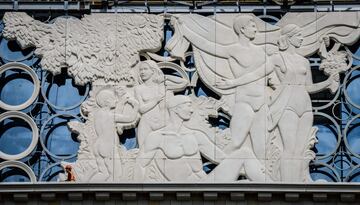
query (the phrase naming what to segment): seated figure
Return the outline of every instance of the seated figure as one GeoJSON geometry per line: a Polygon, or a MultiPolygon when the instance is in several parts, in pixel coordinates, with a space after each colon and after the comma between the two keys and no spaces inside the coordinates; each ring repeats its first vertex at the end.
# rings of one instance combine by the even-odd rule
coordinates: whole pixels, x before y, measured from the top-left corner
{"type": "Polygon", "coordinates": [[[203,164],[201,159],[201,155],[203,156],[212,162],[218,164],[225,156],[222,150],[215,146],[215,144],[209,140],[207,136],[200,131],[192,130],[184,126],[184,122],[189,120],[193,112],[192,103],[190,97],[186,96],[178,95],[170,97],[167,103],[167,108],[169,112],[169,120],[167,126],[157,131],[151,133],[145,140],[143,148],[141,149],[138,157],[139,169],[143,170],[142,174],[145,181],[197,181],[205,179],[207,176],[203,169],[203,164]],[[150,170],[156,166],[157,176],[151,176],[154,170],[150,170]]]}

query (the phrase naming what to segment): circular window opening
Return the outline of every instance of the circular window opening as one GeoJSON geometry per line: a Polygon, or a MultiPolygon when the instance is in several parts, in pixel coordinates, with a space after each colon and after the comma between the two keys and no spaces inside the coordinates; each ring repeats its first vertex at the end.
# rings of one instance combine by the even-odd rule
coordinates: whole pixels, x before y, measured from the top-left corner
{"type": "Polygon", "coordinates": [[[64,73],[54,76],[50,73],[47,73],[42,81],[42,95],[47,103],[53,108],[57,110],[72,110],[75,108],[79,107],[81,103],[85,100],[88,94],[89,90],[89,85],[81,86],[75,85],[74,80],[70,77],[64,73]]]}
{"type": "Polygon", "coordinates": [[[11,117],[0,122],[0,151],[6,154],[11,155],[16,155],[21,153],[25,151],[30,145],[32,141],[32,130],[29,124],[24,120],[20,118],[15,118],[11,117]]]}
{"type": "Polygon", "coordinates": [[[15,167],[8,167],[1,170],[0,171],[0,182],[29,182],[31,181],[30,178],[27,173],[23,170],[19,168],[15,167]]]}
{"type": "Polygon", "coordinates": [[[22,104],[26,102],[31,96],[35,86],[30,75],[26,72],[18,69],[10,69],[12,70],[8,70],[2,74],[1,79],[2,79],[0,83],[0,100],[6,104],[13,106],[17,106],[22,104]]]}
{"type": "Polygon", "coordinates": [[[2,142],[1,143],[0,158],[7,160],[16,160],[24,158],[32,152],[36,146],[38,141],[38,130],[37,126],[33,120],[29,116],[24,113],[17,111],[11,111],[0,114],[0,120],[1,134],[2,132],[1,138],[2,142]],[[30,128],[33,134],[24,134],[28,132],[28,128],[30,128]],[[16,154],[9,154],[5,152],[2,152],[2,148],[3,149],[8,152],[13,153],[18,153],[16,154]],[[30,144],[27,143],[28,136],[31,136],[30,144]],[[18,140],[14,145],[13,141],[18,140]],[[14,137],[16,139],[9,139],[14,137]]]}
{"type": "Polygon", "coordinates": [[[41,129],[41,137],[40,141],[43,148],[48,155],[57,159],[70,159],[76,156],[79,148],[79,143],[77,139],[77,134],[71,133],[68,128],[67,123],[71,121],[81,121],[79,117],[72,115],[61,115],[57,114],[49,118],[43,125],[41,129]]]}
{"type": "Polygon", "coordinates": [[[5,161],[1,163],[0,164],[0,182],[36,182],[36,177],[34,173],[29,166],[23,163],[24,162],[14,161],[5,161]]]}
{"type": "Polygon", "coordinates": [[[7,110],[22,110],[28,107],[37,99],[40,89],[40,82],[36,74],[32,68],[21,63],[8,63],[0,67],[0,108],[7,110]]]}
{"type": "Polygon", "coordinates": [[[0,44],[0,56],[4,61],[5,62],[23,61],[33,56],[34,48],[32,47],[27,48],[23,49],[20,47],[16,41],[12,40],[1,39],[0,44]]]}

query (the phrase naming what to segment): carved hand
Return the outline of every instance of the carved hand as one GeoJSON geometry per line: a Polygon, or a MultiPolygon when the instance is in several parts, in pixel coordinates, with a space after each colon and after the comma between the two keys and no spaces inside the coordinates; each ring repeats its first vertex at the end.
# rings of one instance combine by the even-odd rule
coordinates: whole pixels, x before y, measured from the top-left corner
{"type": "Polygon", "coordinates": [[[332,93],[335,93],[339,86],[339,81],[340,81],[339,77],[339,73],[333,73],[328,79],[329,85],[328,87],[332,93]]]}
{"type": "Polygon", "coordinates": [[[123,88],[121,87],[117,89],[116,92],[117,96],[123,96],[126,92],[127,91],[123,88]]]}
{"type": "Polygon", "coordinates": [[[332,80],[332,81],[339,82],[340,81],[339,77],[339,73],[333,73],[329,78],[333,79],[332,80]]]}
{"type": "Polygon", "coordinates": [[[270,77],[268,79],[268,84],[267,84],[270,88],[275,89],[276,89],[276,85],[278,84],[274,78],[270,77]]]}
{"type": "Polygon", "coordinates": [[[221,89],[230,89],[235,87],[236,86],[233,80],[232,80],[221,78],[221,81],[216,83],[215,86],[221,89]]]}
{"type": "Polygon", "coordinates": [[[157,98],[157,99],[158,102],[162,101],[165,97],[165,93],[161,92],[160,92],[157,98]]]}
{"type": "Polygon", "coordinates": [[[140,103],[136,100],[132,98],[128,97],[127,96],[126,101],[127,103],[133,106],[135,106],[139,104],[140,103]]]}
{"type": "Polygon", "coordinates": [[[319,40],[320,44],[321,43],[323,42],[327,48],[330,44],[330,37],[326,35],[324,36],[322,36],[319,40]]]}

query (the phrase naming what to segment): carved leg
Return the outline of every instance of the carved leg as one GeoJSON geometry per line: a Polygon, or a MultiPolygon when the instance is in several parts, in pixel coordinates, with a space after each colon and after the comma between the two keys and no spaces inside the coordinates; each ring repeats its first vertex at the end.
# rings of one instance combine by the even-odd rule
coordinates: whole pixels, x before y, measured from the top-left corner
{"type": "Polygon", "coordinates": [[[298,153],[295,153],[297,158],[301,159],[301,166],[299,171],[301,171],[299,178],[302,182],[308,180],[309,174],[309,159],[305,159],[305,150],[309,145],[309,137],[312,131],[313,121],[313,113],[311,112],[306,112],[308,113],[304,113],[300,120],[299,125],[300,130],[299,128],[297,135],[297,143],[299,146],[298,150],[297,148],[298,153]]]}
{"type": "Polygon", "coordinates": [[[245,173],[249,180],[259,182],[264,182],[266,178],[265,175],[265,168],[259,160],[257,160],[255,155],[252,149],[247,147],[244,147],[235,151],[222,161],[220,163],[212,172],[208,174],[207,180],[208,182],[212,181],[219,182],[233,182],[237,181],[240,175],[242,168],[245,168],[245,173]]]}
{"type": "Polygon", "coordinates": [[[92,177],[89,181],[99,182],[103,182],[108,180],[110,176],[108,172],[107,168],[105,164],[105,160],[102,157],[98,156],[97,155],[96,160],[97,166],[99,170],[99,172],[92,177]]]}
{"type": "Polygon", "coordinates": [[[148,119],[143,119],[139,122],[137,132],[137,140],[139,149],[142,148],[144,141],[145,143],[145,138],[153,131],[150,126],[147,122],[145,122],[143,121],[148,119]]]}
{"type": "Polygon", "coordinates": [[[238,155],[237,152],[239,151],[234,151],[230,156],[222,161],[221,162],[213,171],[208,174],[206,179],[205,180],[205,181],[210,182],[236,182],[240,174],[242,168],[244,164],[244,160],[242,159],[238,159],[234,158],[234,154],[238,155]]]}
{"type": "Polygon", "coordinates": [[[290,110],[285,110],[278,124],[283,143],[283,152],[281,158],[280,171],[281,169],[281,181],[285,181],[289,182],[298,181],[300,174],[300,170],[301,164],[299,163],[299,159],[295,159],[295,153],[300,152],[296,149],[301,149],[302,146],[298,144],[297,136],[299,124],[299,118],[297,114],[290,110]]]}
{"type": "Polygon", "coordinates": [[[268,133],[266,126],[266,122],[267,118],[266,116],[267,112],[268,111],[267,106],[263,105],[259,111],[255,113],[254,119],[250,131],[250,138],[252,143],[252,147],[254,151],[256,158],[262,162],[264,162],[265,158],[265,153],[266,141],[268,133]]]}
{"type": "Polygon", "coordinates": [[[224,151],[227,153],[230,153],[236,150],[240,149],[246,138],[249,134],[249,133],[255,114],[252,108],[249,104],[241,102],[237,102],[234,106],[234,112],[231,119],[230,123],[231,137],[231,143],[226,147],[224,151]]]}
{"type": "Polygon", "coordinates": [[[251,151],[249,149],[248,153],[249,159],[245,159],[245,163],[244,168],[245,166],[245,171],[247,178],[251,181],[262,182],[269,181],[267,182],[272,181],[270,178],[271,177],[266,178],[266,174],[265,167],[261,161],[257,159],[256,160],[255,154],[251,151]]]}
{"type": "Polygon", "coordinates": [[[112,158],[105,158],[104,160],[109,176],[107,180],[109,180],[114,181],[113,176],[114,178],[113,171],[114,168],[113,163],[114,163],[112,158]]]}

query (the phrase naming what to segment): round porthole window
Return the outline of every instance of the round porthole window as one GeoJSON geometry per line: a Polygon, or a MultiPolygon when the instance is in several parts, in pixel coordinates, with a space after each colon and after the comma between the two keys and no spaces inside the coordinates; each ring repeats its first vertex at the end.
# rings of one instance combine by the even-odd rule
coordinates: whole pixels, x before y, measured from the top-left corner
{"type": "MultiPolygon", "coordinates": [[[[36,74],[33,69],[28,66],[27,65],[15,62],[11,62],[13,63],[8,63],[0,67],[0,75],[2,76],[7,71],[15,71],[14,75],[20,71],[26,74],[30,77],[32,84],[33,90],[32,88],[31,95],[26,99],[20,99],[14,100],[20,104],[12,104],[8,102],[7,103],[4,99],[0,99],[0,108],[11,111],[19,110],[23,110],[29,106],[37,99],[40,89],[40,82],[36,74]]],[[[16,82],[11,88],[11,80],[9,83],[8,89],[6,85],[8,83],[2,79],[3,86],[2,84],[2,94],[0,95],[5,95],[3,90],[7,88],[10,93],[9,97],[10,96],[18,98],[23,98],[24,96],[20,94],[15,94],[27,89],[29,82],[26,78],[21,78],[20,76],[19,80],[23,83],[16,82]],[[17,86],[23,86],[19,88],[17,86]]],[[[27,93],[24,94],[28,95],[27,93]]]]}
{"type": "MultiPolygon", "coordinates": [[[[13,154],[6,153],[2,151],[0,151],[0,158],[7,160],[17,160],[25,157],[31,153],[36,146],[38,141],[39,136],[38,133],[38,129],[34,121],[29,116],[24,113],[17,111],[10,111],[4,113],[0,115],[0,123],[8,119],[19,119],[24,122],[28,124],[28,125],[32,131],[32,136],[30,144],[23,151],[19,153],[13,154]]],[[[17,139],[12,139],[15,140],[17,139]]]]}
{"type": "MultiPolygon", "coordinates": [[[[15,176],[14,179],[18,178],[20,181],[21,182],[23,178],[27,178],[31,181],[29,182],[36,182],[36,177],[34,173],[31,168],[22,162],[18,161],[5,161],[1,163],[0,164],[0,171],[2,171],[8,168],[12,168],[19,169],[27,175],[27,177],[18,177],[15,176]]],[[[9,182],[14,182],[11,178],[9,182]]],[[[7,180],[5,180],[1,182],[7,182],[7,180]]],[[[4,176],[0,177],[3,178],[4,176]]],[[[22,176],[22,173],[21,174],[22,176]]]]}

